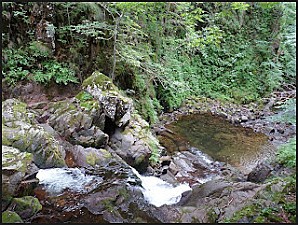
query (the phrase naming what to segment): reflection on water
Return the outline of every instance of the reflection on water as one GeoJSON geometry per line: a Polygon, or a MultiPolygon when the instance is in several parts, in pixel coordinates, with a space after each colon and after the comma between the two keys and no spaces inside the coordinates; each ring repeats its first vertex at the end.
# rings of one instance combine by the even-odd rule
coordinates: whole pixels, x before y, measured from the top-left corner
{"type": "Polygon", "coordinates": [[[193,146],[212,157],[215,160],[228,163],[240,169],[244,172],[248,172],[262,159],[272,156],[275,149],[273,145],[269,141],[267,136],[261,133],[256,133],[251,129],[233,125],[224,119],[219,117],[213,116],[209,114],[199,114],[195,115],[182,116],[179,120],[165,126],[169,129],[174,132],[174,139],[183,139],[189,146],[193,146]]]}

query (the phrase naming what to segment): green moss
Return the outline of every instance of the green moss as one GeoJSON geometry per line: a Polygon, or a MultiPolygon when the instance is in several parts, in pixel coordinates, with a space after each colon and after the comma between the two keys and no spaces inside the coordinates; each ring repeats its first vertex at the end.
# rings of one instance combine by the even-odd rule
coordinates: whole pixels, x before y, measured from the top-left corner
{"type": "Polygon", "coordinates": [[[208,223],[216,223],[216,222],[218,218],[218,216],[213,209],[210,209],[207,213],[208,219],[208,223]]]}
{"type": "MultiPolygon", "coordinates": [[[[12,143],[6,136],[5,134],[4,136],[2,132],[2,144],[2,145],[11,146],[12,144],[12,143]]],[[[2,127],[2,131],[3,131],[3,125],[2,127]]]]}
{"type": "Polygon", "coordinates": [[[110,159],[112,156],[110,152],[105,149],[101,149],[99,150],[103,153],[103,157],[106,159],[110,159]]]}
{"type": "Polygon", "coordinates": [[[14,205],[14,211],[21,215],[25,210],[26,212],[27,215],[28,213],[28,209],[30,209],[30,215],[28,216],[32,216],[42,209],[42,205],[40,203],[38,199],[32,196],[26,196],[19,198],[15,198],[13,199],[11,204],[14,205]]]}
{"type": "Polygon", "coordinates": [[[105,198],[107,199],[103,199],[101,202],[104,206],[104,208],[111,212],[115,211],[114,210],[114,205],[113,203],[114,199],[112,198],[105,198]]]}
{"type": "Polygon", "coordinates": [[[93,98],[93,96],[87,92],[86,91],[82,91],[80,92],[74,97],[81,101],[83,101],[92,100],[93,98]]]}
{"type": "Polygon", "coordinates": [[[97,158],[96,157],[95,153],[92,152],[86,155],[86,160],[89,165],[94,166],[96,163],[97,158]]]}
{"type": "Polygon", "coordinates": [[[9,211],[6,211],[2,212],[2,223],[23,223],[23,221],[19,215],[15,212],[9,211]]]}
{"type": "Polygon", "coordinates": [[[76,110],[77,110],[77,107],[73,104],[67,101],[63,100],[64,101],[61,101],[50,103],[50,108],[52,108],[56,111],[59,111],[60,114],[64,113],[65,111],[76,110]]]}
{"type": "Polygon", "coordinates": [[[95,84],[100,87],[103,91],[115,91],[119,92],[118,88],[114,85],[111,79],[105,75],[97,71],[96,71],[92,73],[92,75],[83,81],[82,87],[86,88],[86,87],[90,85],[91,87],[94,83],[95,84]]]}
{"type": "Polygon", "coordinates": [[[26,107],[27,107],[26,103],[18,101],[18,104],[16,104],[13,106],[13,110],[18,112],[22,112],[22,113],[26,112],[26,107]]]}
{"type": "Polygon", "coordinates": [[[149,141],[149,145],[151,148],[151,155],[149,159],[150,164],[153,165],[154,165],[159,162],[160,155],[158,146],[152,141],[149,141]]]}
{"type": "Polygon", "coordinates": [[[126,201],[128,199],[130,195],[129,194],[126,188],[121,188],[121,190],[120,188],[118,192],[120,196],[122,196],[126,201]]]}
{"type": "Polygon", "coordinates": [[[141,155],[136,158],[135,159],[135,164],[138,165],[142,163],[145,159],[145,155],[143,154],[141,155]]]}
{"type": "Polygon", "coordinates": [[[235,213],[234,214],[231,219],[225,219],[224,222],[232,223],[240,221],[242,218],[246,217],[250,220],[256,215],[259,210],[255,208],[258,206],[254,205],[250,205],[243,208],[235,213]]]}

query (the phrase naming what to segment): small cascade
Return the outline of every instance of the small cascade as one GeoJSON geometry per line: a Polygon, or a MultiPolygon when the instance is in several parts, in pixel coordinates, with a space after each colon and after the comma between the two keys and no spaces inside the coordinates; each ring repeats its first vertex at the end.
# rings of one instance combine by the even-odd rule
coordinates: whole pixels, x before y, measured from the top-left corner
{"type": "Polygon", "coordinates": [[[44,185],[47,192],[53,195],[57,195],[68,189],[73,192],[77,192],[84,193],[89,192],[97,187],[101,183],[103,179],[101,177],[92,175],[85,174],[83,170],[78,168],[52,168],[48,169],[40,169],[36,175],[39,180],[39,184],[44,185]]]}
{"type": "Polygon", "coordinates": [[[168,183],[157,177],[151,176],[143,176],[138,173],[138,171],[133,168],[132,169],[132,170],[135,174],[141,181],[143,186],[139,188],[143,191],[142,192],[145,200],[151,204],[156,206],[159,207],[165,204],[167,205],[171,205],[179,202],[182,196],[182,193],[192,190],[188,184],[184,183],[179,185],[175,187],[172,185],[168,183]]]}

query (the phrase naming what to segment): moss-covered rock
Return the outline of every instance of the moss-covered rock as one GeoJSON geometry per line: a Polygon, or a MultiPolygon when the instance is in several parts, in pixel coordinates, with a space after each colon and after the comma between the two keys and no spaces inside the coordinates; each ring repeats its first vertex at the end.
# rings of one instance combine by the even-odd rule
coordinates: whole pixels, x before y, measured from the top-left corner
{"type": "Polygon", "coordinates": [[[95,72],[83,82],[82,87],[84,91],[92,95],[101,105],[103,109],[104,114],[109,118],[119,127],[123,127],[127,125],[130,119],[133,108],[133,100],[122,95],[117,87],[113,84],[111,79],[103,74],[95,70],[95,72]]]}
{"type": "Polygon", "coordinates": [[[34,162],[38,166],[42,168],[52,167],[54,166],[58,167],[65,166],[64,158],[65,154],[63,147],[59,143],[54,137],[51,133],[47,132],[44,128],[38,125],[34,118],[34,114],[26,109],[26,104],[23,103],[15,99],[8,99],[2,103],[2,138],[5,144],[5,145],[14,147],[19,149],[20,151],[32,153],[34,162]]]}
{"type": "Polygon", "coordinates": [[[103,74],[98,71],[94,71],[93,74],[84,80],[82,86],[83,88],[87,88],[89,86],[95,85],[101,88],[102,91],[111,91],[118,92],[119,90],[113,83],[111,78],[110,78],[103,74]]]}
{"type": "Polygon", "coordinates": [[[76,145],[70,150],[72,154],[72,159],[74,162],[76,166],[83,167],[87,167],[91,166],[94,167],[95,165],[100,166],[104,166],[108,164],[112,160],[112,156],[110,152],[105,149],[102,148],[98,149],[90,147],[86,148],[83,147],[79,145],[76,145]]]}
{"type": "Polygon", "coordinates": [[[33,158],[31,153],[26,152],[22,152],[16,148],[2,145],[2,170],[9,170],[22,172],[26,172],[27,168],[27,166],[31,163],[33,158]]]}
{"type": "Polygon", "coordinates": [[[16,148],[5,146],[2,145],[2,200],[2,207],[6,208],[11,201],[13,197],[16,193],[19,183],[21,182],[24,177],[27,170],[33,159],[32,154],[26,152],[22,152],[16,148]]]}
{"type": "Polygon", "coordinates": [[[21,121],[25,123],[29,123],[29,124],[34,120],[34,116],[32,113],[28,112],[26,108],[28,106],[23,102],[19,101],[18,99],[12,98],[13,99],[8,99],[2,102],[2,125],[5,125],[10,127],[14,126],[14,122],[19,121],[21,121]]]}
{"type": "Polygon", "coordinates": [[[34,215],[39,211],[42,209],[42,205],[40,203],[38,199],[32,196],[23,196],[25,197],[18,198],[14,198],[12,201],[10,206],[8,207],[12,210],[13,210],[20,215],[22,219],[25,219],[30,217],[34,215]]]}
{"type": "Polygon", "coordinates": [[[15,212],[6,210],[7,211],[2,212],[2,223],[23,223],[23,221],[19,215],[15,212]]]}
{"type": "MultiPolygon", "coordinates": [[[[104,117],[101,117],[100,107],[95,107],[90,110],[86,110],[82,111],[81,107],[76,102],[74,99],[69,99],[63,101],[50,103],[49,108],[47,112],[50,113],[48,120],[49,124],[62,136],[68,141],[73,144],[77,144],[81,145],[85,147],[94,147],[99,148],[104,147],[107,143],[108,139],[108,135],[103,132],[104,124],[104,117]]],[[[98,106],[98,103],[94,104],[98,106]]]]}
{"type": "Polygon", "coordinates": [[[110,145],[122,159],[123,159],[130,165],[136,168],[140,171],[145,171],[150,162],[149,158],[153,164],[154,163],[158,162],[160,153],[163,147],[159,143],[156,137],[152,134],[148,123],[144,120],[139,115],[134,113],[129,123],[124,130],[120,129],[116,129],[115,133],[110,137],[110,145]]]}

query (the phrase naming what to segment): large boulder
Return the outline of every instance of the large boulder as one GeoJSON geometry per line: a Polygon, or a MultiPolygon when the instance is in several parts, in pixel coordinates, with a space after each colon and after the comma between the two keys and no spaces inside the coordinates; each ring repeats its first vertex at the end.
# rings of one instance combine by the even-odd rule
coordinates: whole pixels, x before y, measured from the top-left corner
{"type": "Polygon", "coordinates": [[[66,159],[70,159],[71,160],[71,164],[68,160],[68,165],[71,167],[85,167],[85,168],[89,167],[93,167],[97,166],[104,167],[111,162],[112,158],[113,158],[111,153],[105,149],[98,149],[90,147],[86,148],[83,147],[79,145],[76,145],[69,149],[66,159]]]}
{"type": "Polygon", "coordinates": [[[34,117],[34,113],[27,111],[26,104],[16,99],[8,99],[2,103],[2,144],[13,147],[17,148],[21,151],[29,152],[33,154],[33,160],[36,165],[41,168],[58,167],[65,166],[64,158],[65,154],[64,150],[56,138],[49,132],[42,127],[37,124],[34,117]]]}
{"type": "MultiPolygon", "coordinates": [[[[99,102],[105,116],[105,129],[110,136],[109,146],[123,159],[130,165],[137,168],[140,171],[145,171],[151,158],[152,163],[158,161],[158,156],[162,148],[155,136],[153,136],[150,130],[149,124],[134,112],[133,101],[129,98],[124,96],[118,88],[113,84],[111,79],[98,71],[96,71],[82,83],[82,88],[85,93],[79,95],[80,97],[85,96],[85,103],[88,98],[93,105],[91,98],[86,94],[87,93],[99,102]]],[[[83,105],[90,105],[89,101],[83,105]]]]}
{"type": "Polygon", "coordinates": [[[162,150],[163,147],[160,145],[156,137],[151,133],[150,128],[148,123],[144,120],[137,114],[132,114],[131,120],[127,126],[123,129],[119,128],[116,129],[114,134],[110,138],[110,146],[113,150],[131,166],[136,168],[138,171],[143,172],[147,169],[150,161],[159,160],[157,157],[162,150]]]}
{"type": "Polygon", "coordinates": [[[188,195],[182,197],[181,201],[177,204],[181,207],[177,207],[180,215],[179,222],[186,223],[198,222],[201,223],[212,223],[223,222],[223,220],[231,218],[234,214],[236,212],[240,210],[244,207],[250,204],[250,199],[257,197],[258,193],[262,190],[266,188],[266,185],[259,185],[254,183],[248,182],[231,182],[224,179],[215,179],[205,183],[201,185],[196,185],[192,187],[192,191],[188,193],[188,195]]]}
{"type": "Polygon", "coordinates": [[[7,207],[10,202],[15,195],[18,189],[20,182],[24,179],[27,169],[32,162],[32,158],[33,158],[31,153],[23,152],[15,148],[2,145],[2,210],[7,207]]]}
{"type": "Polygon", "coordinates": [[[126,126],[129,121],[131,117],[131,113],[133,109],[133,102],[131,98],[126,97],[121,94],[119,89],[113,84],[111,79],[103,74],[95,70],[91,76],[84,80],[82,85],[82,89],[92,95],[96,99],[99,101],[103,109],[104,114],[115,123],[118,127],[122,127],[126,126]]]}
{"type": "Polygon", "coordinates": [[[104,124],[100,120],[96,120],[96,118],[100,118],[101,112],[99,104],[95,102],[92,109],[83,110],[80,105],[75,98],[72,98],[57,102],[53,102],[49,104],[48,110],[44,114],[48,114],[48,123],[62,136],[68,141],[73,144],[77,144],[86,147],[93,147],[98,148],[105,147],[107,143],[108,139],[108,135],[103,132],[104,124]],[[100,127],[96,126],[99,125],[100,127]]]}

